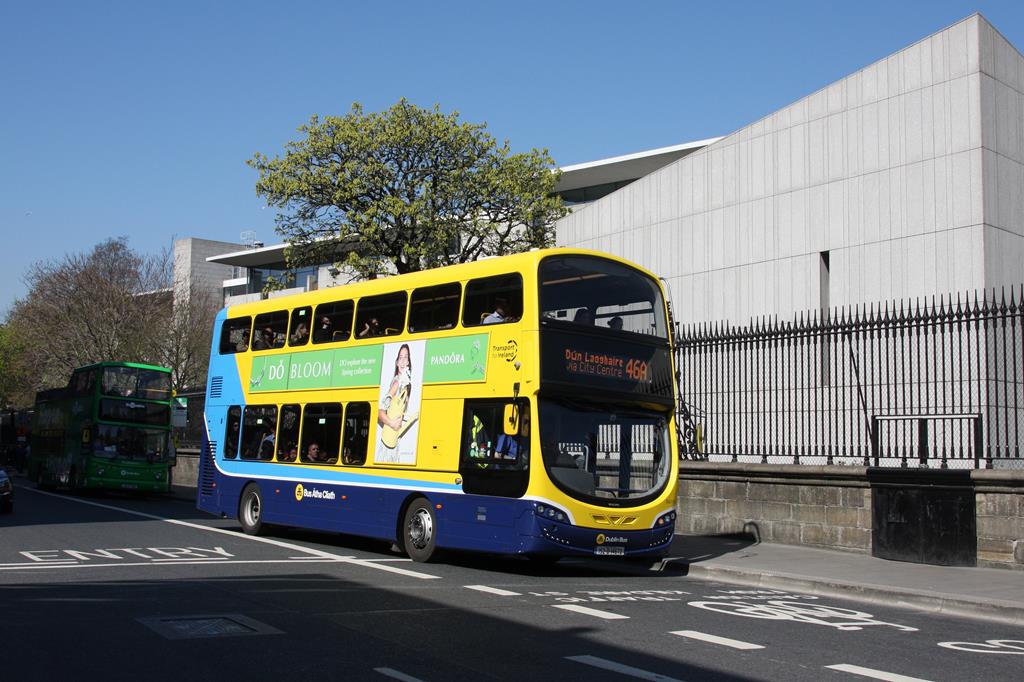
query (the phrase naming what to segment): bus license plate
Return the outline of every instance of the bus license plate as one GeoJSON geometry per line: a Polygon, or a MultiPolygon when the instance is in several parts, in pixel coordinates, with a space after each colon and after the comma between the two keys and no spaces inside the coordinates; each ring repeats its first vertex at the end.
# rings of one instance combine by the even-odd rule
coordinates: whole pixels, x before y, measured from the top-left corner
{"type": "Polygon", "coordinates": [[[620,556],[624,555],[624,547],[620,546],[598,546],[594,548],[594,555],[611,555],[620,556]]]}

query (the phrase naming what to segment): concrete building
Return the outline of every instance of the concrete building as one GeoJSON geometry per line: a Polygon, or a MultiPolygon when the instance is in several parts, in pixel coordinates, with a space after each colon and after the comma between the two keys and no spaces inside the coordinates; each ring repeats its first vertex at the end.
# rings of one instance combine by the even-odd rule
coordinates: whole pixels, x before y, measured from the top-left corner
{"type": "Polygon", "coordinates": [[[573,211],[557,225],[558,244],[607,250],[633,260],[664,276],[670,284],[678,319],[684,323],[722,319],[741,325],[761,315],[791,316],[798,311],[977,289],[1024,281],[1024,58],[992,25],[977,13],[725,137],[703,145],[651,173],[573,211]]]}

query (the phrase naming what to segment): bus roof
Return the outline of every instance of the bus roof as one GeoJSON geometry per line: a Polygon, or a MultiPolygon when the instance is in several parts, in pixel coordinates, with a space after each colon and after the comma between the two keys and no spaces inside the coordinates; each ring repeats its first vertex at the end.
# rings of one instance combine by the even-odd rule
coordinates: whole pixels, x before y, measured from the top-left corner
{"type": "Polygon", "coordinates": [[[95,368],[118,367],[124,367],[142,369],[168,373],[172,372],[169,368],[141,363],[110,361],[103,361],[76,368],[73,373],[95,368]]]}
{"type": "Polygon", "coordinates": [[[487,257],[471,262],[398,275],[389,276],[374,280],[366,280],[344,285],[226,306],[234,317],[260,313],[269,309],[291,306],[288,299],[301,296],[304,304],[312,305],[337,300],[340,294],[347,298],[359,298],[404,289],[413,289],[418,287],[502,274],[512,271],[535,270],[542,259],[554,255],[580,255],[597,257],[625,264],[656,280],[657,276],[643,267],[615,255],[594,250],[560,247],[555,247],[496,257],[487,257]]]}

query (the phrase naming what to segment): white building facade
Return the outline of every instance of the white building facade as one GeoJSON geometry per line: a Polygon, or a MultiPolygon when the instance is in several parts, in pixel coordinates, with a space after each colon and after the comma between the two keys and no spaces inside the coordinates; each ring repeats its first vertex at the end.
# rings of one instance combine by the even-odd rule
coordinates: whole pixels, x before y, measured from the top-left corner
{"type": "Polygon", "coordinates": [[[579,207],[557,224],[557,243],[612,252],[642,264],[668,280],[679,322],[726,321],[741,325],[764,315],[791,317],[800,311],[961,292],[1024,282],[1024,57],[980,15],[975,14],[725,137],[719,139],[591,203],[579,207]]]}

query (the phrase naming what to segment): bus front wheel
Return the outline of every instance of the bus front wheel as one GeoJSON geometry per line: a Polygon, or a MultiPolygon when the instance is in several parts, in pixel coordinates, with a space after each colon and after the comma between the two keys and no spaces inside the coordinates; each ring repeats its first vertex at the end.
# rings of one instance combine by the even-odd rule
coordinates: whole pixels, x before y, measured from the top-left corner
{"type": "Polygon", "coordinates": [[[262,521],[262,495],[259,486],[254,483],[250,483],[244,489],[240,500],[238,517],[243,530],[248,535],[260,535],[263,531],[264,525],[262,521]]]}
{"type": "Polygon", "coordinates": [[[409,557],[418,562],[428,562],[435,558],[437,552],[436,543],[436,517],[430,504],[425,498],[418,498],[408,506],[404,518],[402,539],[404,548],[409,557]]]}

